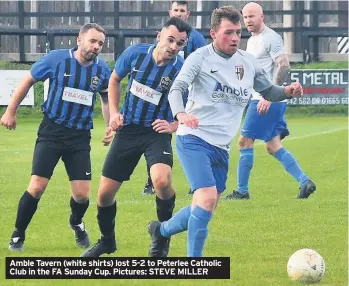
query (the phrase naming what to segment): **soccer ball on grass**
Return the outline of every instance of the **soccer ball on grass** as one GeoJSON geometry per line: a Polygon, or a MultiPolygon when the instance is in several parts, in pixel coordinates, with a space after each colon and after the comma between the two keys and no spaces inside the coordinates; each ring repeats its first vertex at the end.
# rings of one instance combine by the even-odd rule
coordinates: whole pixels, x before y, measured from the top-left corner
{"type": "Polygon", "coordinates": [[[288,261],[287,268],[288,276],[293,280],[305,283],[317,283],[323,278],[325,271],[325,264],[324,260],[319,253],[311,249],[302,249],[297,251],[290,257],[288,261]]]}

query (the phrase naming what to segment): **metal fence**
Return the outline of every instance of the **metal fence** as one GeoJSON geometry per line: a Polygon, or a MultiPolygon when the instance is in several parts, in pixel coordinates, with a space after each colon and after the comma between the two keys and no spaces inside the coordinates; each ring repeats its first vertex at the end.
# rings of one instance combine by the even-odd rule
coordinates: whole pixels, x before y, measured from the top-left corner
{"type": "MultiPolygon", "coordinates": [[[[114,59],[129,45],[141,42],[153,42],[158,29],[168,18],[168,11],[171,1],[84,1],[0,1],[0,58],[10,55],[6,58],[23,62],[36,60],[39,55],[47,52],[52,49],[73,47],[76,43],[76,38],[80,26],[88,22],[96,22],[103,26],[107,31],[108,38],[101,54],[111,54],[114,59]]],[[[283,36],[288,36],[289,40],[288,44],[290,53],[302,55],[301,61],[318,60],[322,53],[337,53],[337,37],[348,37],[348,3],[341,1],[285,1],[257,1],[264,7],[265,20],[267,24],[283,36]]],[[[248,1],[198,1],[189,1],[189,7],[191,11],[189,22],[195,27],[209,40],[209,34],[210,16],[213,9],[225,5],[233,5],[240,10],[248,1]]],[[[242,38],[246,38],[250,35],[243,30],[242,38]]],[[[243,39],[242,47],[246,44],[243,39]]]]}

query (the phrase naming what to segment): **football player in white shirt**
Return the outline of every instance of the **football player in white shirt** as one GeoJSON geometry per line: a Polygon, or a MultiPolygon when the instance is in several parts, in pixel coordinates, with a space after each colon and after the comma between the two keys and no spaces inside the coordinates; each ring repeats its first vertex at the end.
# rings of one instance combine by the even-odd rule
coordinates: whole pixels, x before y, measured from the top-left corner
{"type": "MultiPolygon", "coordinates": [[[[280,161],[285,170],[298,182],[300,189],[297,198],[302,199],[306,199],[316,190],[316,186],[302,170],[295,158],[291,153],[282,146],[281,140],[290,134],[285,119],[285,114],[287,106],[287,101],[272,103],[266,100],[257,92],[253,92],[253,96],[247,111],[239,140],[240,152],[240,158],[237,173],[237,190],[225,197],[227,199],[236,200],[249,199],[248,184],[251,170],[253,166],[254,156],[253,144],[255,139],[264,140],[266,149],[268,153],[280,161]]],[[[286,79],[290,69],[289,61],[284,51],[283,41],[281,36],[264,24],[264,17],[262,8],[258,3],[250,2],[242,10],[244,21],[248,31],[252,34],[248,41],[246,51],[254,55],[260,65],[266,72],[270,80],[273,80],[274,84],[282,85],[286,79]]]]}
{"type": "Polygon", "coordinates": [[[178,76],[172,85],[169,96],[169,101],[173,115],[180,123],[177,131],[176,144],[177,152],[187,178],[194,192],[192,204],[179,210],[170,220],[162,223],[154,221],[149,224],[148,229],[152,240],[151,249],[158,249],[160,254],[165,247],[162,242],[164,238],[183,231],[188,230],[187,257],[201,257],[208,232],[208,224],[211,219],[221,194],[225,190],[228,169],[229,147],[239,128],[243,112],[254,89],[261,93],[267,100],[278,101],[294,96],[301,96],[303,92],[300,83],[293,83],[286,87],[273,85],[252,55],[238,49],[241,36],[241,13],[231,6],[225,6],[214,10],[211,19],[211,27],[210,34],[214,42],[198,49],[187,58],[178,76]],[[182,96],[191,83],[187,106],[184,109],[182,96]]]}

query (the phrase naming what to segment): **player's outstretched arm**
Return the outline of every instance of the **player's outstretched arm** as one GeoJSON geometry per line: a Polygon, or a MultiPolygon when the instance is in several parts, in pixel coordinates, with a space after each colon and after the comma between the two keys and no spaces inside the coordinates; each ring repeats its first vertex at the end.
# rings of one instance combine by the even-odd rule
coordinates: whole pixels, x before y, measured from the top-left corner
{"type": "Polygon", "coordinates": [[[29,90],[36,81],[29,72],[23,80],[22,80],[17,88],[14,92],[12,96],[11,101],[2,117],[0,121],[1,125],[10,130],[15,129],[16,127],[16,113],[19,106],[27,94],[29,90]]]}
{"type": "Polygon", "coordinates": [[[175,120],[177,120],[181,123],[186,125],[190,127],[197,127],[198,122],[195,116],[186,114],[184,105],[183,101],[183,97],[184,93],[188,90],[189,85],[193,83],[195,79],[199,74],[201,70],[201,66],[203,62],[203,57],[200,53],[194,52],[186,59],[182,68],[171,87],[168,98],[171,109],[173,115],[175,120]]]}
{"type": "Polygon", "coordinates": [[[303,96],[303,89],[300,83],[299,82],[295,82],[290,84],[290,85],[285,87],[281,87],[276,85],[272,85],[266,89],[264,90],[258,90],[258,91],[263,97],[265,99],[269,101],[274,102],[281,101],[285,99],[289,99],[293,97],[298,97],[303,96]]]}
{"type": "Polygon", "coordinates": [[[265,72],[261,67],[257,61],[252,57],[249,58],[255,69],[254,86],[253,88],[262,95],[264,99],[273,102],[281,101],[285,99],[288,99],[292,97],[298,97],[303,95],[303,91],[302,87],[299,82],[295,82],[286,87],[274,85],[267,76],[265,72]]]}
{"type": "Polygon", "coordinates": [[[294,82],[284,88],[284,90],[285,94],[289,97],[298,97],[303,96],[303,89],[302,85],[298,82],[294,82]]]}
{"type": "MultiPolygon", "coordinates": [[[[282,54],[275,59],[276,68],[273,83],[281,86],[285,82],[290,71],[290,64],[288,59],[286,55],[282,54]]],[[[271,105],[271,102],[264,99],[264,98],[259,101],[259,102],[257,106],[257,112],[261,114],[266,113],[269,109],[271,105]]],[[[281,44],[283,48],[283,44],[281,43],[281,44]]]]}

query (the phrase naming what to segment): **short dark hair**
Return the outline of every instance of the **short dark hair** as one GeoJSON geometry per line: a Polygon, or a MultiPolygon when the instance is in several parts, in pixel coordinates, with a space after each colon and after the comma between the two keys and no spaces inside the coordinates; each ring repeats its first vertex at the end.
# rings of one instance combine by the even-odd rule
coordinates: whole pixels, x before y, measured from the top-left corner
{"type": "Polygon", "coordinates": [[[83,25],[80,30],[79,35],[86,33],[88,30],[93,29],[98,30],[96,31],[103,33],[106,37],[106,31],[101,26],[96,23],[88,23],[84,25],[83,25]]]}
{"type": "Polygon", "coordinates": [[[211,16],[211,28],[215,30],[217,30],[222,21],[222,19],[226,19],[235,24],[241,22],[242,16],[240,12],[232,6],[222,6],[222,7],[214,9],[211,16]]]}
{"type": "Polygon", "coordinates": [[[171,1],[171,6],[173,3],[177,3],[179,5],[186,5],[188,9],[188,1],[171,1]]]}
{"type": "Polygon", "coordinates": [[[168,28],[168,27],[173,25],[174,26],[178,29],[179,32],[186,32],[188,36],[191,30],[191,26],[186,22],[180,18],[178,17],[172,17],[168,20],[167,20],[163,26],[163,28],[168,28]]]}

